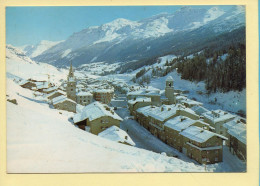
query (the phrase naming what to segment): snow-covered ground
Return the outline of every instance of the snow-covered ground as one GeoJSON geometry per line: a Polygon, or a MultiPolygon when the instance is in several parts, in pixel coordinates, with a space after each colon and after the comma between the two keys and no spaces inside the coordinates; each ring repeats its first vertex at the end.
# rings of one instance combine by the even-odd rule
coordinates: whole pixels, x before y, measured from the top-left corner
{"type": "MultiPolygon", "coordinates": [[[[245,164],[232,155],[224,147],[224,162],[217,164],[207,166],[207,169],[170,147],[160,141],[143,128],[135,121],[130,119],[129,114],[125,108],[118,108],[117,112],[125,119],[122,123],[122,129],[128,129],[130,136],[139,148],[128,146],[107,140],[79,129],[72,124],[70,118],[74,116],[74,113],[53,109],[45,100],[44,96],[39,95],[35,97],[32,91],[21,87],[13,80],[33,78],[37,80],[48,80],[48,75],[50,75],[50,81],[59,84],[62,80],[66,80],[68,70],[64,69],[58,69],[50,65],[34,62],[21,51],[11,46],[7,46],[6,54],[7,86],[7,99],[16,99],[18,104],[7,102],[7,169],[9,173],[52,173],[85,172],[195,172],[214,171],[218,172],[233,171],[245,171],[245,164]],[[160,153],[166,151],[173,151],[180,158],[168,157],[160,153]]],[[[175,72],[168,74],[173,76],[175,83],[175,88],[190,91],[189,96],[203,102],[207,108],[212,108],[212,105],[204,102],[205,95],[197,94],[197,91],[204,91],[204,84],[201,82],[196,84],[185,80],[181,80],[179,75],[175,72]]],[[[76,71],[75,75],[81,78],[88,77],[100,80],[108,80],[114,82],[122,82],[128,85],[134,85],[130,80],[136,75],[134,73],[126,74],[116,74],[105,76],[98,76],[76,71]]],[[[166,76],[152,80],[151,85],[157,88],[164,89],[166,76]]],[[[175,57],[173,56],[166,56],[157,64],[165,63],[167,59],[175,57]]],[[[122,100],[122,104],[126,104],[125,97],[121,95],[117,100],[122,100]]],[[[243,91],[239,97],[236,97],[242,106],[243,91]]],[[[236,94],[230,92],[230,97],[225,99],[226,102],[231,103],[229,99],[236,94]]],[[[218,103],[222,103],[220,100],[221,94],[219,94],[218,103]]],[[[229,110],[226,103],[223,109],[229,110]]],[[[230,109],[239,108],[232,105],[230,109]]],[[[214,95],[208,99],[215,99],[214,95]]],[[[99,70],[104,67],[100,66],[99,70]]]]}
{"type": "Polygon", "coordinates": [[[77,128],[68,119],[74,114],[69,112],[56,110],[52,108],[46,103],[41,101],[41,97],[34,97],[30,90],[24,89],[10,79],[7,79],[7,94],[16,99],[18,106],[7,101],[7,171],[10,173],[57,173],[80,172],[191,172],[203,172],[204,168],[193,163],[189,163],[175,158],[121,144],[104,139],[77,128]]]}
{"type": "Polygon", "coordinates": [[[10,78],[27,79],[31,78],[37,80],[43,80],[48,81],[48,74],[50,77],[50,81],[58,85],[61,84],[59,80],[64,79],[66,79],[67,70],[62,69],[58,69],[54,66],[43,63],[37,63],[28,57],[20,50],[10,45],[9,44],[6,48],[6,69],[7,77],[10,78]]]}

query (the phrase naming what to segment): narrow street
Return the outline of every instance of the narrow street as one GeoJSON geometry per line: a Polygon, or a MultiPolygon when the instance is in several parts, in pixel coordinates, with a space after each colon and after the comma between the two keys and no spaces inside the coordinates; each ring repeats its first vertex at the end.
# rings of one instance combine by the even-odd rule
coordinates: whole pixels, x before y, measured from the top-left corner
{"type": "MultiPolygon", "coordinates": [[[[175,149],[164,143],[153,135],[143,127],[136,121],[132,119],[131,118],[130,114],[127,108],[127,105],[126,96],[121,94],[115,99],[118,100],[122,100],[122,104],[115,111],[123,120],[121,123],[120,128],[126,131],[135,143],[136,147],[152,151],[157,153],[161,153],[164,152],[169,156],[174,156],[186,161],[187,162],[192,162],[197,164],[197,163],[175,149]]],[[[120,105],[116,101],[117,106],[120,105]]]]}

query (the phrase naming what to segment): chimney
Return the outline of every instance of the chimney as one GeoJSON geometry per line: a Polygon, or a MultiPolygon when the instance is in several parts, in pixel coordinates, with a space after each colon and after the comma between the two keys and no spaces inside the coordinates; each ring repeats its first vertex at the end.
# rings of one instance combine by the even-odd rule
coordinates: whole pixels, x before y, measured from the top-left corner
{"type": "Polygon", "coordinates": [[[128,138],[128,136],[125,136],[126,141],[128,138]]]}
{"type": "Polygon", "coordinates": [[[164,111],[164,109],[165,108],[161,107],[161,111],[164,111]]]}
{"type": "Polygon", "coordinates": [[[172,110],[170,109],[172,108],[168,108],[168,111],[172,110]]]}

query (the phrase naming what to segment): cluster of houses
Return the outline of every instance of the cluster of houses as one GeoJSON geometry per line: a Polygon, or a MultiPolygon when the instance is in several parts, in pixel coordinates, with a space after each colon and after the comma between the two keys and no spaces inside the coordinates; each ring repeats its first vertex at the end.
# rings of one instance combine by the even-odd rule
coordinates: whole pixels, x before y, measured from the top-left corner
{"type": "Polygon", "coordinates": [[[167,144],[182,152],[191,158],[202,164],[209,164],[223,161],[223,144],[227,145],[232,153],[237,155],[241,160],[246,160],[246,120],[240,117],[221,110],[216,110],[210,111],[203,107],[202,103],[189,99],[179,91],[174,91],[173,80],[170,75],[166,80],[165,92],[149,87],[130,92],[127,95],[129,112],[138,122],[155,136],[167,144]]]}
{"type": "Polygon", "coordinates": [[[117,115],[112,108],[111,109],[108,105],[113,97],[114,92],[113,89],[104,83],[99,86],[93,83],[101,82],[94,80],[90,80],[93,84],[92,83],[92,87],[87,88],[81,83],[85,81],[83,80],[78,84],[73,72],[72,66],[71,64],[65,88],[61,87],[58,88],[49,82],[45,81],[38,81],[30,79],[28,80],[22,81],[18,84],[24,88],[30,89],[45,96],[53,106],[57,109],[64,110],[72,112],[76,112],[76,107],[78,104],[82,105],[81,111],[75,114],[73,118],[74,124],[81,129],[85,130],[94,134],[110,140],[129,145],[134,146],[135,144],[125,131],[120,129],[120,123],[123,119],[117,115]],[[85,91],[90,90],[92,91],[85,91]]]}
{"type": "Polygon", "coordinates": [[[76,112],[76,108],[77,104],[85,106],[91,103],[96,100],[109,105],[114,94],[114,90],[110,87],[105,86],[105,88],[101,89],[97,87],[91,87],[91,89],[87,89],[81,82],[77,84],[77,80],[74,75],[73,69],[71,64],[67,78],[66,84],[62,87],[56,87],[49,82],[45,81],[38,81],[31,79],[25,80],[20,82],[20,86],[33,90],[36,92],[45,94],[45,96],[56,109],[64,110],[72,112],[76,112]]]}

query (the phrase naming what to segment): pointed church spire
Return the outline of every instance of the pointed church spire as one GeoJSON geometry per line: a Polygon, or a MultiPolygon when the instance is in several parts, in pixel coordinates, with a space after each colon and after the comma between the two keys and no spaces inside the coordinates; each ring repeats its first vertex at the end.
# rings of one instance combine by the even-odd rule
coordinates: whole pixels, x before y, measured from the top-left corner
{"type": "Polygon", "coordinates": [[[68,76],[67,78],[68,80],[73,78],[74,80],[74,74],[72,64],[72,62],[71,62],[68,76]]]}

